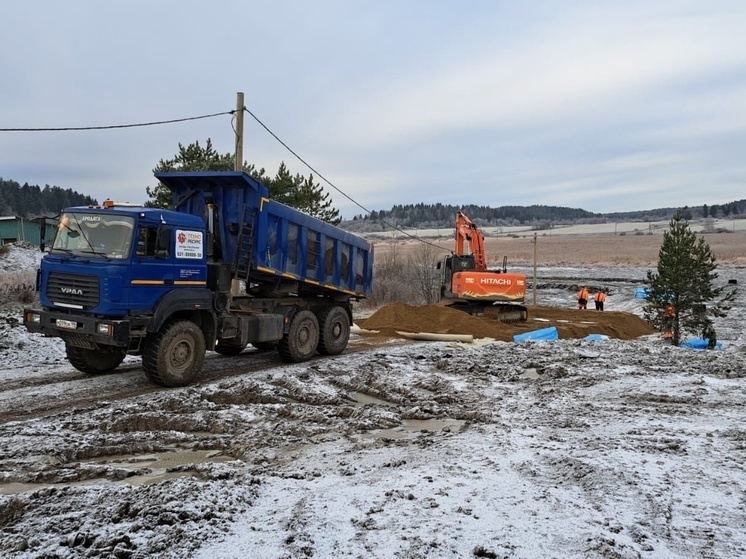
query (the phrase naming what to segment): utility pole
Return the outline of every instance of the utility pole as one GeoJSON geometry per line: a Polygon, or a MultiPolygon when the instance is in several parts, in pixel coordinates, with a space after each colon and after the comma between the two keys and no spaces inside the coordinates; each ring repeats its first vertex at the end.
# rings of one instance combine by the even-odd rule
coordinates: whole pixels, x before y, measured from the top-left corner
{"type": "Polygon", "coordinates": [[[534,232],[534,236],[533,243],[534,247],[533,262],[533,306],[535,307],[537,304],[537,234],[538,233],[534,232]]]}
{"type": "Polygon", "coordinates": [[[234,171],[243,171],[243,133],[244,111],[244,92],[237,92],[236,118],[235,141],[235,158],[234,171]]]}
{"type": "MultiPolygon", "coordinates": [[[[237,92],[235,139],[235,154],[234,171],[243,171],[243,133],[244,111],[244,96],[243,92],[237,92]]],[[[231,282],[231,295],[240,295],[240,281],[234,278],[231,282]]]]}

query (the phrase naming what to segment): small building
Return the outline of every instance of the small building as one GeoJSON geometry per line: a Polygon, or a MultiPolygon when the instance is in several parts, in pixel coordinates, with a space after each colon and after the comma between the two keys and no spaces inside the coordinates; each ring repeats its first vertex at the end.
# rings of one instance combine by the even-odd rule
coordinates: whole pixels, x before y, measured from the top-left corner
{"type": "MultiPolygon", "coordinates": [[[[40,234],[41,220],[38,218],[32,220],[15,216],[8,216],[4,217],[0,217],[0,245],[18,242],[26,242],[38,246],[40,245],[40,234]]],[[[46,233],[45,238],[47,243],[51,242],[54,232],[54,224],[50,223],[46,223],[46,233]]]]}

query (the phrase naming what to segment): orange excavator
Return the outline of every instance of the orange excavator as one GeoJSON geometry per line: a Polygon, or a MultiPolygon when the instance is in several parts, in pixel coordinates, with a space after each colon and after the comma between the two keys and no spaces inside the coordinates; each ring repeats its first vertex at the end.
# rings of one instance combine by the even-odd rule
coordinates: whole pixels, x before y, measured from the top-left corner
{"type": "Polygon", "coordinates": [[[476,315],[490,316],[504,322],[527,321],[528,311],[524,305],[526,289],[526,275],[507,272],[507,256],[503,260],[502,269],[488,271],[483,235],[479,228],[463,213],[458,212],[456,216],[455,239],[455,252],[437,264],[442,271],[440,292],[441,300],[448,300],[448,305],[476,315]]]}

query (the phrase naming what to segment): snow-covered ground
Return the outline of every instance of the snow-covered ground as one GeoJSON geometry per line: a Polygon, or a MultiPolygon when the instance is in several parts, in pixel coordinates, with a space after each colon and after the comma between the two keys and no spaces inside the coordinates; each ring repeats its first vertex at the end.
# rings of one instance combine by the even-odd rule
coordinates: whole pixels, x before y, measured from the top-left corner
{"type": "MultiPolygon", "coordinates": [[[[746,558],[746,361],[744,329],[746,301],[742,293],[728,319],[717,323],[724,350],[707,352],[668,347],[655,335],[634,341],[498,343],[472,346],[365,339],[354,335],[349,353],[289,366],[266,353],[246,352],[232,359],[210,354],[204,380],[184,389],[152,389],[134,358],[114,374],[87,377],[66,364],[60,342],[28,335],[18,323],[21,307],[6,310],[0,319],[0,381],[0,556],[20,558],[59,557],[180,558],[419,557],[746,558]]],[[[538,303],[572,304],[575,281],[611,287],[608,309],[640,312],[641,302],[633,297],[643,270],[544,269],[538,303]]],[[[720,278],[746,281],[743,270],[723,268],[720,278]]]]}

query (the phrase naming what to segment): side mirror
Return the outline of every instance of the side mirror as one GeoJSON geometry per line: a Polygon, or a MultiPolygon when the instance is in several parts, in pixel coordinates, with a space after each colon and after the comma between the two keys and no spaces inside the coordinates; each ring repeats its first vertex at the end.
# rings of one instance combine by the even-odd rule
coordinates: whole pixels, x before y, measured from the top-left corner
{"type": "Polygon", "coordinates": [[[40,251],[44,252],[46,247],[45,239],[46,233],[46,219],[42,217],[39,223],[40,231],[40,251]]]}

